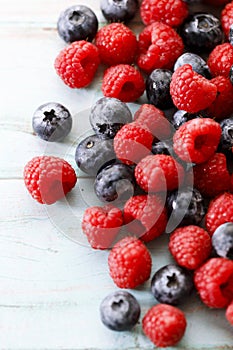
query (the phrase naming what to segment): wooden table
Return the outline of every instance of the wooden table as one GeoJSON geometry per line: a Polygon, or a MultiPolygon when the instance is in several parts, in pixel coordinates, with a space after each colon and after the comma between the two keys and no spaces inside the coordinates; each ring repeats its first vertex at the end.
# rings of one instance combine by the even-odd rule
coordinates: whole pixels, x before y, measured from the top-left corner
{"type": "MultiPolygon", "coordinates": [[[[81,220],[84,208],[95,202],[87,179],[80,178],[77,186],[67,198],[52,206],[40,205],[32,199],[25,188],[22,175],[24,166],[32,157],[43,154],[49,154],[64,157],[77,169],[74,159],[74,153],[77,143],[90,128],[88,121],[88,109],[101,95],[100,89],[102,73],[101,68],[93,84],[85,89],[73,90],[65,86],[55,72],[53,65],[55,57],[65,44],[58,36],[56,29],[56,21],[61,11],[75,2],[70,0],[53,0],[13,1],[1,0],[0,23],[0,45],[1,49],[0,62],[1,99],[0,134],[1,145],[0,162],[0,287],[0,349],[36,349],[119,350],[154,349],[153,344],[142,334],[141,321],[132,332],[119,333],[111,331],[104,327],[99,319],[99,304],[108,293],[117,289],[108,274],[107,261],[108,251],[94,251],[87,245],[80,229],[81,220]],[[33,134],[31,123],[33,113],[38,106],[48,101],[55,101],[64,104],[72,113],[74,120],[74,126],[70,135],[63,143],[48,144],[33,134]]],[[[224,311],[208,310],[194,295],[181,307],[187,315],[188,325],[186,333],[178,348],[183,349],[233,349],[233,330],[224,318],[224,311]]],[[[153,257],[153,271],[172,260],[167,250],[168,235],[164,235],[148,246],[153,257]]],[[[132,292],[140,302],[143,316],[150,306],[157,303],[150,292],[149,282],[132,292]]],[[[89,5],[96,13],[101,25],[103,18],[100,12],[98,1],[90,0],[77,3],[89,5]]],[[[139,29],[137,20],[132,28],[139,29]]]]}

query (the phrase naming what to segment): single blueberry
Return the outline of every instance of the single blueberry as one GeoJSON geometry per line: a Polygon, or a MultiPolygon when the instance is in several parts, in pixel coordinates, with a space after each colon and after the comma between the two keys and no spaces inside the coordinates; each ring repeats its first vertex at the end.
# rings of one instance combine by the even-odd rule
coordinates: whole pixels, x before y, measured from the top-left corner
{"type": "Polygon", "coordinates": [[[152,153],[155,154],[160,154],[171,155],[173,149],[172,148],[172,140],[169,139],[169,140],[158,141],[156,138],[153,142],[152,147],[152,153]]]}
{"type": "Polygon", "coordinates": [[[204,116],[199,113],[200,112],[196,113],[189,113],[183,110],[177,110],[173,115],[171,119],[171,122],[175,129],[177,129],[186,122],[193,119],[201,117],[203,117],[204,116]]]}
{"type": "Polygon", "coordinates": [[[72,127],[72,118],[70,113],[68,109],[59,103],[53,102],[49,102],[42,105],[37,108],[33,115],[32,122],[32,126],[34,131],[38,136],[44,140],[52,142],[59,141],[63,140],[70,132],[72,127]]]}
{"type": "Polygon", "coordinates": [[[233,260],[233,224],[232,222],[228,222],[219,226],[214,232],[214,233],[212,237],[212,244],[214,249],[218,256],[226,258],[233,260]]]}
{"type": "Polygon", "coordinates": [[[146,82],[146,92],[147,98],[149,102],[150,103],[161,109],[168,109],[172,107],[173,105],[172,99],[170,93],[170,85],[172,76],[172,72],[170,70],[164,69],[156,69],[152,71],[152,73],[147,77],[146,82]]]}
{"type": "Polygon", "coordinates": [[[141,310],[140,311],[140,306],[136,298],[130,293],[126,291],[116,291],[111,293],[104,298],[100,305],[100,316],[101,320],[105,326],[112,330],[117,331],[124,331],[132,329],[135,326],[139,319],[141,310]]]}
{"type": "Polygon", "coordinates": [[[100,8],[102,12],[103,15],[108,22],[127,22],[131,20],[135,15],[139,5],[138,4],[138,0],[101,0],[100,4],[100,8]]]}
{"type": "Polygon", "coordinates": [[[179,56],[174,65],[174,71],[178,68],[185,64],[189,64],[192,66],[192,70],[208,79],[211,79],[211,76],[209,68],[206,62],[203,58],[196,54],[188,52],[187,52],[179,56]]]}
{"type": "Polygon", "coordinates": [[[226,153],[230,152],[232,158],[233,137],[233,136],[233,116],[222,120],[221,120],[220,124],[222,131],[219,146],[219,151],[226,153]]]}

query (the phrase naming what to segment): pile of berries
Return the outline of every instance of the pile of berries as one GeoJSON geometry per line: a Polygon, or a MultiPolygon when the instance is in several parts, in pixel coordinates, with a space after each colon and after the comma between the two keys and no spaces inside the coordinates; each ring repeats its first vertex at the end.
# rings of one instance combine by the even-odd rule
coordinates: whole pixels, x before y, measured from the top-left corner
{"type": "MultiPolygon", "coordinates": [[[[207,0],[210,5],[219,6],[220,18],[210,13],[193,13],[191,3],[196,1],[170,0],[143,0],[140,6],[136,0],[117,2],[101,0],[101,10],[108,23],[98,30],[98,20],[90,8],[78,5],[68,8],[60,16],[58,22],[58,32],[67,44],[55,60],[55,69],[65,84],[72,88],[82,88],[91,84],[100,64],[106,67],[102,81],[103,96],[91,106],[89,121],[94,133],[78,143],[74,157],[78,169],[94,178],[93,190],[103,206],[88,207],[83,214],[82,229],[92,249],[109,249],[108,263],[110,276],[119,290],[107,296],[100,305],[101,320],[110,329],[120,331],[129,330],[138,322],[140,315],[140,305],[132,294],[121,289],[134,289],[151,278],[151,291],[157,302],[142,318],[142,330],[157,347],[173,346],[182,339],[187,325],[186,318],[179,306],[195,290],[204,304],[211,308],[226,308],[226,320],[233,325],[233,174],[232,170],[233,130],[233,1],[219,0],[207,0]],[[147,243],[164,234],[169,234],[169,251],[174,262],[155,271],[152,277],[152,257],[147,243]],[[126,24],[134,17],[138,8],[144,28],[137,36],[126,24]],[[127,103],[136,101],[145,93],[147,99],[133,114],[127,103]]],[[[63,159],[51,156],[39,156],[29,161],[24,170],[25,185],[34,199],[41,203],[53,204],[73,189],[77,181],[77,175],[72,166],[63,159]]],[[[38,107],[33,117],[33,129],[38,136],[49,142],[64,140],[72,128],[72,118],[67,108],[57,103],[49,103],[38,107]]]]}

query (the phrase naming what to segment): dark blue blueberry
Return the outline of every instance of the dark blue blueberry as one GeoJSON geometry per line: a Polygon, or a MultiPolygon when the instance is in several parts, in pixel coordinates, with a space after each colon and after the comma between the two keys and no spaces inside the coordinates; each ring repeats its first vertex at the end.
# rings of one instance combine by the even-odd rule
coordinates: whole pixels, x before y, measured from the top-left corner
{"type": "Polygon", "coordinates": [[[193,289],[193,278],[191,272],[180,266],[173,264],[169,264],[165,266],[156,271],[152,278],[151,283],[151,290],[153,295],[160,303],[164,303],[174,305],[180,304],[184,301],[186,297],[190,295],[193,289]]]}
{"type": "Polygon", "coordinates": [[[91,109],[90,115],[89,117],[90,123],[93,129],[98,136],[105,139],[108,138],[113,138],[123,125],[132,122],[132,115],[130,110],[126,104],[118,99],[114,98],[107,97],[103,97],[98,100],[94,104],[91,109]]]}
{"type": "Polygon", "coordinates": [[[222,29],[220,20],[211,13],[194,13],[189,16],[184,22],[180,29],[180,34],[184,42],[185,46],[193,52],[201,52],[205,51],[208,52],[214,49],[216,45],[218,45],[222,43],[224,39],[224,35],[222,29]]]}
{"type": "Polygon", "coordinates": [[[34,131],[38,136],[44,140],[52,142],[59,141],[63,140],[70,132],[72,127],[72,118],[70,113],[67,108],[62,105],[58,103],[53,102],[49,102],[42,105],[38,107],[34,113],[32,120],[32,126],[34,131]]]}
{"type": "Polygon", "coordinates": [[[233,24],[231,24],[229,32],[229,41],[232,46],[233,44],[233,24]]]}
{"type": "Polygon", "coordinates": [[[226,258],[233,260],[233,224],[232,222],[228,222],[219,226],[215,231],[212,237],[212,244],[214,249],[218,256],[226,258]]]}
{"type": "Polygon", "coordinates": [[[208,79],[211,79],[211,76],[209,68],[205,60],[198,55],[193,53],[187,52],[183,54],[177,59],[177,60],[174,65],[174,71],[178,68],[185,64],[190,64],[195,72],[203,76],[208,79]]]}
{"type": "Polygon", "coordinates": [[[183,110],[177,110],[172,117],[171,122],[175,129],[177,129],[186,122],[193,119],[200,117],[202,117],[203,116],[199,114],[201,113],[189,113],[183,110]]]}
{"type": "Polygon", "coordinates": [[[205,214],[204,200],[200,192],[196,189],[191,187],[186,187],[188,188],[184,188],[174,191],[170,192],[167,197],[167,207],[169,215],[170,215],[169,220],[169,224],[174,228],[178,226],[195,225],[199,225],[201,222],[205,214]]]}
{"type": "Polygon", "coordinates": [[[100,314],[101,320],[105,326],[112,330],[117,331],[124,331],[132,329],[137,323],[139,319],[141,311],[140,306],[136,298],[130,293],[126,291],[115,291],[104,298],[100,305],[100,314]]]}
{"type": "Polygon", "coordinates": [[[147,77],[146,82],[146,92],[147,98],[149,102],[150,103],[161,109],[168,109],[172,107],[173,105],[172,99],[170,93],[170,85],[172,74],[173,73],[169,70],[165,69],[156,69],[152,71],[152,73],[147,77]]]}
{"type": "Polygon", "coordinates": [[[152,147],[152,153],[155,154],[160,154],[171,155],[172,151],[172,140],[169,139],[169,140],[158,141],[156,138],[153,142],[152,147]]]}
{"type": "Polygon", "coordinates": [[[94,189],[97,196],[101,201],[107,202],[111,202],[116,200],[119,201],[124,201],[130,198],[134,193],[135,185],[135,181],[133,168],[127,165],[119,163],[114,163],[116,164],[111,164],[105,167],[97,174],[94,185],[94,189]]]}
{"type": "Polygon", "coordinates": [[[75,5],[68,8],[60,14],[57,24],[57,29],[60,36],[65,42],[69,43],[80,40],[86,40],[91,42],[94,38],[97,32],[98,28],[98,21],[96,16],[94,12],[88,7],[84,5],[75,5]]]}
{"type": "Polygon", "coordinates": [[[103,15],[108,22],[127,22],[131,20],[135,15],[138,8],[138,0],[101,0],[100,4],[100,8],[103,14],[103,15]]]}
{"type": "Polygon", "coordinates": [[[84,172],[94,177],[102,167],[115,161],[116,158],[113,146],[113,141],[109,139],[107,140],[100,139],[97,135],[91,135],[82,140],[77,146],[75,154],[75,160],[79,168],[84,172]]]}
{"type": "Polygon", "coordinates": [[[226,153],[230,151],[232,155],[232,153],[231,150],[233,146],[233,117],[228,118],[224,119],[220,122],[220,124],[222,131],[219,146],[219,151],[226,153]]]}

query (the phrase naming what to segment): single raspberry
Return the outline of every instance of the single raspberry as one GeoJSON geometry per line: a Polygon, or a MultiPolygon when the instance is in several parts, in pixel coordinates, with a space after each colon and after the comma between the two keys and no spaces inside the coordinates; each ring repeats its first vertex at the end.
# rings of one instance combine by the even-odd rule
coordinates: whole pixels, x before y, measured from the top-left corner
{"type": "Polygon", "coordinates": [[[233,298],[233,261],[225,258],[211,258],[194,272],[194,282],[201,299],[205,304],[211,308],[224,308],[229,305],[233,298]]]}
{"type": "Polygon", "coordinates": [[[226,310],[226,315],[225,313],[226,318],[231,325],[233,325],[233,300],[228,306],[226,310]]]}
{"type": "Polygon", "coordinates": [[[116,243],[113,247],[109,254],[108,259],[109,272],[115,284],[120,288],[128,288],[132,289],[145,282],[149,279],[151,272],[152,261],[150,253],[142,241],[141,241],[135,237],[129,237],[127,236],[116,243]]]}
{"type": "Polygon", "coordinates": [[[212,248],[211,238],[208,233],[202,228],[195,225],[190,225],[175,229],[170,237],[169,245],[169,249],[173,257],[179,265],[189,269],[193,270],[199,267],[209,256],[211,252],[212,248]]]}
{"type": "Polygon", "coordinates": [[[223,76],[218,76],[212,79],[211,78],[211,82],[216,85],[217,89],[217,94],[215,99],[211,105],[207,108],[206,112],[209,116],[218,120],[224,119],[233,113],[233,86],[229,78],[227,78],[223,76]]]}
{"type": "Polygon", "coordinates": [[[63,49],[59,54],[56,59],[54,64],[56,72],[64,82],[67,85],[71,88],[81,88],[86,86],[90,84],[93,79],[100,62],[98,50],[92,43],[83,40],[79,40],[72,43],[63,49]]]}
{"type": "Polygon", "coordinates": [[[217,89],[216,85],[212,83],[207,79],[201,75],[195,72],[190,64],[184,64],[184,65],[176,69],[172,76],[170,87],[170,92],[173,102],[178,109],[191,113],[199,112],[200,110],[205,109],[210,106],[215,99],[217,93],[217,89]]]}
{"type": "Polygon", "coordinates": [[[227,37],[228,37],[230,29],[230,27],[233,22],[233,3],[232,1],[227,4],[226,5],[223,9],[221,13],[221,22],[222,28],[226,36],[227,37]]]}
{"type": "Polygon", "coordinates": [[[144,316],[142,320],[142,327],[144,332],[149,339],[158,347],[164,347],[173,346],[177,344],[182,338],[185,332],[187,323],[184,313],[181,310],[174,306],[165,304],[157,304],[149,309],[144,316]]]}
{"type": "Polygon", "coordinates": [[[136,35],[128,27],[121,23],[111,23],[101,28],[97,33],[95,40],[95,44],[99,50],[99,54],[101,62],[107,65],[114,65],[124,63],[129,64],[133,63],[136,54],[137,48],[137,42],[136,35]]]}
{"type": "Polygon", "coordinates": [[[233,46],[228,42],[216,46],[211,52],[209,55],[207,62],[209,68],[212,76],[224,76],[228,78],[229,77],[230,69],[233,64],[233,46]]]}
{"type": "Polygon", "coordinates": [[[164,191],[168,191],[177,189],[183,182],[184,178],[184,169],[172,156],[163,154],[158,154],[154,155],[149,155],[141,160],[137,165],[135,169],[135,177],[137,182],[141,188],[145,191],[149,193],[164,191]]]}
{"type": "Polygon", "coordinates": [[[119,99],[123,102],[133,102],[139,98],[143,93],[145,89],[145,84],[144,79],[142,75],[139,70],[132,66],[125,64],[121,64],[112,66],[107,69],[104,74],[102,85],[102,91],[105,97],[114,97],[119,99]]]}
{"type": "Polygon", "coordinates": [[[159,140],[168,139],[171,135],[171,126],[165,115],[163,111],[155,107],[154,105],[150,104],[142,104],[139,109],[138,109],[134,115],[134,121],[139,124],[143,126],[146,126],[157,140],[159,140]]]}
{"type": "Polygon", "coordinates": [[[139,36],[138,51],[139,51],[137,61],[138,66],[147,73],[151,72],[157,68],[171,69],[178,58],[183,52],[184,48],[183,42],[181,38],[174,29],[167,25],[163,23],[159,22],[154,22],[148,26],[143,29],[139,36]]]}
{"type": "Polygon", "coordinates": [[[229,193],[230,192],[226,192],[224,193],[219,195],[212,200],[209,205],[206,215],[205,219],[205,223],[207,230],[211,236],[212,236],[217,227],[227,222],[233,222],[233,194],[229,193]]]}
{"type": "Polygon", "coordinates": [[[174,150],[179,157],[183,160],[187,162],[202,163],[208,160],[215,152],[218,146],[220,140],[221,134],[221,128],[219,124],[212,119],[208,118],[197,118],[188,121],[181,126],[175,133],[173,137],[173,146],[174,150]]]}
{"type": "Polygon", "coordinates": [[[147,128],[143,127],[135,122],[131,122],[133,123],[126,124],[118,131],[114,138],[114,148],[117,158],[121,160],[124,163],[130,165],[134,163],[138,163],[142,158],[149,154],[151,149],[153,140],[153,136],[147,128]]]}
{"type": "Polygon", "coordinates": [[[123,223],[123,218],[121,210],[115,207],[111,206],[100,207],[95,205],[94,207],[90,207],[85,210],[82,221],[82,231],[86,234],[88,241],[92,247],[92,248],[97,249],[105,249],[110,248],[113,241],[120,229],[123,223]]]}
{"type": "Polygon", "coordinates": [[[37,156],[30,160],[26,165],[24,169],[24,181],[27,188],[32,197],[40,203],[45,204],[53,204],[58,200],[62,198],[75,186],[77,179],[75,172],[71,165],[63,159],[57,157],[49,156],[37,156]]]}
{"type": "Polygon", "coordinates": [[[168,25],[172,27],[177,27],[181,25],[181,24],[188,15],[188,9],[187,5],[184,1],[180,0],[143,0],[140,8],[140,12],[141,18],[144,24],[148,25],[156,21],[159,21],[168,25]]]}
{"type": "Polygon", "coordinates": [[[166,227],[167,221],[167,212],[162,197],[155,195],[139,195],[131,197],[125,204],[124,209],[124,222],[127,226],[130,232],[131,232],[143,241],[148,242],[154,239],[164,233],[166,227]]]}
{"type": "Polygon", "coordinates": [[[227,168],[226,157],[223,153],[216,153],[212,156],[204,163],[196,165],[193,169],[194,179],[194,186],[200,191],[203,196],[211,197],[215,197],[221,193],[230,190],[230,175],[227,168]]]}

